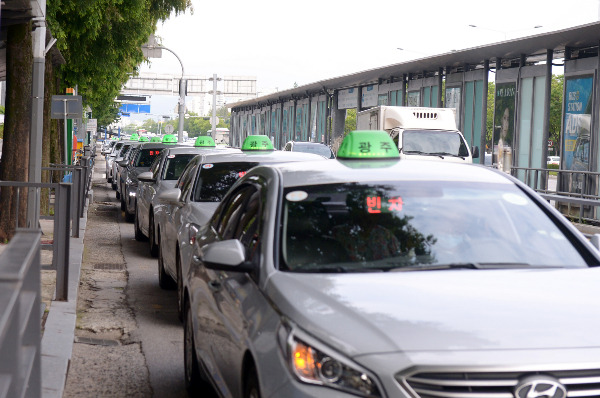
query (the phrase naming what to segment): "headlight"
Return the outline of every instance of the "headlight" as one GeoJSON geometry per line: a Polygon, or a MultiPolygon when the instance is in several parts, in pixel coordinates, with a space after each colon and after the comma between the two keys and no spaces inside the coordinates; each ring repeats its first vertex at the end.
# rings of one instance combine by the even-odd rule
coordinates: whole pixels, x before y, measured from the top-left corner
{"type": "Polygon", "coordinates": [[[303,339],[298,337],[294,331],[282,326],[278,332],[280,341],[286,337],[286,345],[282,349],[293,374],[302,382],[325,386],[360,396],[373,398],[382,396],[374,376],[349,360],[327,348],[323,347],[316,348],[314,343],[306,342],[311,338],[303,339]]]}

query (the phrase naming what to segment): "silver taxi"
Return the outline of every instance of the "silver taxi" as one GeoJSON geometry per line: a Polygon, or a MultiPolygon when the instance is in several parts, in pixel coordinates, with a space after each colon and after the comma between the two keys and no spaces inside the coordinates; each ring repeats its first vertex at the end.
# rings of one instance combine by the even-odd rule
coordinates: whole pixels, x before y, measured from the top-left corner
{"type": "Polygon", "coordinates": [[[192,159],[172,190],[164,191],[157,197],[159,201],[168,205],[160,208],[165,213],[157,218],[157,234],[159,245],[158,263],[159,285],[164,288],[177,287],[179,308],[181,316],[182,284],[181,274],[187,272],[191,255],[190,246],[200,226],[207,222],[223,196],[229,189],[233,183],[253,167],[262,164],[281,162],[291,162],[324,159],[318,155],[303,153],[274,151],[271,142],[267,136],[256,135],[247,137],[241,150],[229,153],[214,153],[199,155],[192,159]]]}
{"type": "Polygon", "coordinates": [[[192,392],[208,379],[221,397],[400,397],[555,398],[597,396],[600,377],[600,253],[559,213],[526,185],[502,172],[478,165],[390,159],[384,131],[376,137],[350,133],[355,142],[349,151],[342,142],[337,161],[303,162],[255,167],[233,185],[208,222],[196,233],[191,265],[184,275],[184,342],[186,384],[192,392]],[[370,151],[380,156],[368,160],[370,151]]]}
{"type": "MultiPolygon", "coordinates": [[[[159,157],[155,159],[149,170],[138,175],[139,182],[136,195],[136,206],[134,222],[135,239],[139,241],[149,240],[151,256],[158,257],[158,248],[156,230],[157,221],[164,213],[161,209],[161,205],[157,198],[161,191],[174,188],[177,181],[190,160],[199,154],[225,150],[213,146],[189,146],[168,148],[162,151],[159,157]]],[[[211,137],[202,137],[206,140],[211,137]]]]}

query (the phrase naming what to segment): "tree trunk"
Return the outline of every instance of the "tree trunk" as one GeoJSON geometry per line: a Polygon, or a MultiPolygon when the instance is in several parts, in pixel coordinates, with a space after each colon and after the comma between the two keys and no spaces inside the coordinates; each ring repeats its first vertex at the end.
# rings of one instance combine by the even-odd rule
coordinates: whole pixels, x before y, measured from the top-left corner
{"type": "MultiPolygon", "coordinates": [[[[7,181],[28,181],[29,157],[29,141],[31,126],[32,90],[32,69],[33,59],[32,46],[31,23],[8,26],[6,53],[6,71],[7,75],[5,125],[2,158],[0,165],[0,180],[7,181]]],[[[0,241],[7,241],[14,235],[15,227],[25,227],[27,215],[27,189],[9,189],[5,187],[0,190],[0,241]]]]}

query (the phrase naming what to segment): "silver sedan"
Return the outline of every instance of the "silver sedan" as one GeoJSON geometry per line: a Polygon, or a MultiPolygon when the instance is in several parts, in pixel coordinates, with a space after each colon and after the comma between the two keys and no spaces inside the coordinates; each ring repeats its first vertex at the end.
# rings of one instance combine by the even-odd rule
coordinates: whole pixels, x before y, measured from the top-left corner
{"type": "Polygon", "coordinates": [[[344,160],[262,166],[252,169],[229,190],[208,222],[201,227],[194,239],[192,263],[183,276],[186,384],[191,391],[208,379],[221,397],[534,397],[596,396],[600,370],[600,253],[557,211],[525,185],[503,173],[482,166],[412,160],[344,160]]]}
{"type": "Polygon", "coordinates": [[[162,288],[177,286],[180,315],[182,315],[182,282],[181,275],[187,272],[191,257],[190,244],[199,227],[208,221],[224,195],[235,181],[245,174],[249,169],[260,164],[314,160],[323,158],[313,154],[277,151],[249,150],[236,150],[226,153],[214,153],[199,155],[190,162],[173,189],[164,191],[158,196],[158,200],[164,204],[159,210],[165,213],[158,218],[157,233],[159,245],[158,265],[159,269],[159,283],[162,288]]]}

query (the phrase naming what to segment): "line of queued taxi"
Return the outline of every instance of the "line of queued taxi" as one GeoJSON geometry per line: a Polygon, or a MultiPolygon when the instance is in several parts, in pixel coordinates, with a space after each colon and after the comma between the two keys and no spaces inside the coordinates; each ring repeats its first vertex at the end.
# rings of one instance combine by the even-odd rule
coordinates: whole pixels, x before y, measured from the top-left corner
{"type": "MultiPolygon", "coordinates": [[[[221,397],[468,397],[539,397],[596,396],[600,377],[600,253],[563,216],[527,186],[508,175],[483,166],[415,160],[399,160],[397,148],[385,132],[358,132],[349,133],[338,150],[337,159],[256,165],[234,181],[224,196],[219,195],[210,216],[202,215],[180,239],[191,251],[187,266],[180,266],[183,299],[185,381],[190,392],[200,390],[207,379],[221,397]]],[[[189,173],[218,167],[215,155],[203,155],[203,160],[190,165],[189,173]]],[[[194,195],[197,187],[184,172],[178,186],[182,193],[177,200],[194,195]]]]}
{"type": "Polygon", "coordinates": [[[217,147],[212,137],[201,136],[196,138],[193,147],[185,146],[168,147],[164,149],[151,165],[149,171],[140,173],[137,177],[140,182],[137,189],[134,228],[136,240],[142,241],[149,240],[150,246],[150,254],[155,258],[158,254],[158,242],[156,234],[156,219],[161,217],[164,213],[161,209],[161,203],[156,199],[162,190],[172,189],[190,160],[199,154],[215,151],[223,151],[227,149],[217,147]]]}
{"type": "Polygon", "coordinates": [[[182,276],[187,272],[191,257],[190,244],[200,227],[208,221],[222,198],[232,185],[250,169],[260,164],[268,164],[280,162],[293,162],[324,159],[320,155],[306,153],[275,151],[271,141],[267,136],[254,135],[247,138],[242,146],[241,150],[233,149],[201,154],[193,158],[188,164],[173,189],[161,191],[157,198],[162,204],[154,213],[158,246],[158,269],[159,285],[163,288],[177,287],[179,312],[182,316],[182,276]]]}

